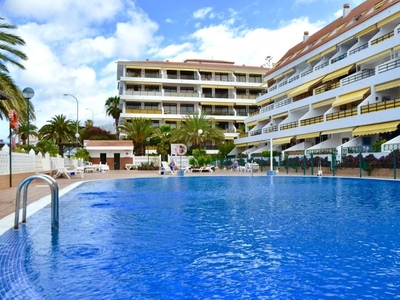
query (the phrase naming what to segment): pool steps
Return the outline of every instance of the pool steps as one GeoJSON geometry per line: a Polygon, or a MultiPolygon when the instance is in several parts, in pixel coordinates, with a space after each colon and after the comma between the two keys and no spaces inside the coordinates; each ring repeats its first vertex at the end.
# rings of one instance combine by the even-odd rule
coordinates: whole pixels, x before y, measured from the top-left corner
{"type": "Polygon", "coordinates": [[[43,174],[37,174],[28,177],[21,182],[18,187],[17,191],[15,213],[14,228],[16,231],[19,227],[20,204],[21,200],[21,192],[24,187],[23,202],[22,223],[26,223],[27,206],[27,202],[28,188],[30,183],[34,180],[41,180],[47,182],[51,190],[51,229],[58,229],[59,219],[59,188],[57,183],[55,179],[49,175],[43,174]]]}

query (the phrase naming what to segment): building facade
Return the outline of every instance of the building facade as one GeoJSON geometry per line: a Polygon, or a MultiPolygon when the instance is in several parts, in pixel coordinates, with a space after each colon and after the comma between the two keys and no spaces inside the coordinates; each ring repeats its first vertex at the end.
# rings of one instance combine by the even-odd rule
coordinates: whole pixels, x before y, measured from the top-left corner
{"type": "Polygon", "coordinates": [[[373,145],[382,141],[381,151],[389,151],[399,148],[400,143],[398,126],[400,119],[400,0],[367,0],[353,9],[347,4],[343,5],[343,15],[311,36],[305,31],[301,42],[287,51],[279,61],[267,73],[261,86],[267,92],[255,99],[259,109],[245,120],[246,132],[235,141],[237,153],[256,154],[266,150],[274,149],[287,154],[335,153],[343,156],[347,153],[372,150],[373,145]]]}
{"type": "MultiPolygon", "coordinates": [[[[153,126],[168,125],[175,129],[186,115],[196,113],[205,114],[215,119],[217,126],[223,130],[227,140],[232,140],[238,136],[240,127],[244,127],[244,119],[257,111],[256,98],[266,92],[266,88],[260,86],[263,82],[263,77],[269,68],[241,65],[236,65],[232,62],[224,61],[189,59],[182,62],[158,61],[118,61],[118,80],[119,96],[121,100],[121,120],[137,117],[145,117],[153,120],[153,126]]],[[[204,147],[210,150],[217,150],[216,145],[208,144],[204,147]]]]}

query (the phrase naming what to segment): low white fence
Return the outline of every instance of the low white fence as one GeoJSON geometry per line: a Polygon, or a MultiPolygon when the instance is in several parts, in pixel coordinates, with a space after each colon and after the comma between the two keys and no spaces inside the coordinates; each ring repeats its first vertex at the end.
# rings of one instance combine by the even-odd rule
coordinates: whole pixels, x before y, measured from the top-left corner
{"type": "Polygon", "coordinates": [[[67,164],[71,165],[78,166],[82,165],[82,161],[74,159],[65,159],[60,156],[54,157],[50,157],[49,152],[43,155],[40,153],[36,154],[32,149],[28,154],[22,153],[10,152],[7,144],[0,150],[0,175],[10,174],[10,161],[11,163],[11,174],[24,173],[29,173],[33,172],[38,173],[45,172],[49,172],[53,170],[57,170],[58,167],[63,167],[67,164]]]}

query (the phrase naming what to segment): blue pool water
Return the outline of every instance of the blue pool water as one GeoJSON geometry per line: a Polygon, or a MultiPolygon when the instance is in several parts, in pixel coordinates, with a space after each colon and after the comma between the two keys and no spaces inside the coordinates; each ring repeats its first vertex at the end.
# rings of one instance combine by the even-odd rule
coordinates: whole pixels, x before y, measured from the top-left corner
{"type": "Polygon", "coordinates": [[[400,200],[398,196],[400,182],[356,179],[278,176],[274,177],[177,177],[99,181],[84,183],[61,198],[60,209],[60,229],[52,234],[50,228],[50,207],[45,208],[27,219],[28,223],[18,231],[11,230],[0,236],[0,299],[309,299],[392,299],[400,296],[400,200]]]}

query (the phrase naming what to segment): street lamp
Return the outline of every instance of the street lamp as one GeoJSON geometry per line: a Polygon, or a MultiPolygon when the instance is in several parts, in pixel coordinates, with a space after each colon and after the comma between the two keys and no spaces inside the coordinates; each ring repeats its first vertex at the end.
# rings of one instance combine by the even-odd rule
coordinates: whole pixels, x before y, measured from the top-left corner
{"type": "Polygon", "coordinates": [[[74,95],[70,94],[62,94],[65,96],[69,96],[73,97],[76,101],[77,105],[77,112],[76,127],[76,133],[75,135],[76,139],[76,143],[78,143],[79,134],[78,127],[78,120],[79,104],[78,100],[74,95]]]}
{"type": "Polygon", "coordinates": [[[94,126],[94,113],[92,109],[88,108],[85,109],[91,111],[92,115],[92,122],[94,126]]]}
{"type": "Polygon", "coordinates": [[[34,90],[32,88],[28,87],[25,87],[22,92],[24,97],[27,101],[27,149],[29,153],[29,138],[30,132],[29,134],[30,120],[30,112],[29,114],[30,106],[30,99],[33,98],[34,94],[34,90]]]}

